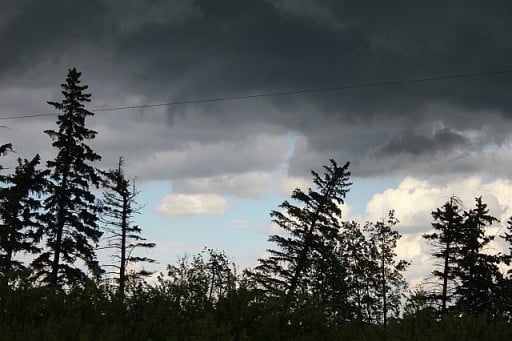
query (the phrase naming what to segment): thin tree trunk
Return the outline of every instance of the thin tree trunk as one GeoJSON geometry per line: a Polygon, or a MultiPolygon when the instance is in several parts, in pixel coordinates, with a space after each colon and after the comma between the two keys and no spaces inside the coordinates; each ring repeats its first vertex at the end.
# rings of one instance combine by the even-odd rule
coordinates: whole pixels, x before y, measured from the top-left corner
{"type": "Polygon", "coordinates": [[[443,282],[442,295],[441,300],[442,298],[442,312],[443,316],[446,312],[447,304],[447,295],[448,279],[449,273],[448,275],[449,258],[449,254],[450,242],[447,242],[446,247],[446,251],[444,261],[443,282]]]}
{"type": "Polygon", "coordinates": [[[62,241],[64,226],[64,216],[65,214],[63,204],[64,200],[63,196],[63,192],[67,187],[67,172],[65,172],[63,177],[58,200],[58,211],[56,225],[56,236],[54,254],[54,258],[52,262],[52,270],[50,278],[50,285],[56,288],[58,280],[58,273],[60,265],[60,257],[62,241]]]}
{"type": "Polygon", "coordinates": [[[298,285],[298,281],[302,272],[305,268],[304,264],[307,258],[307,255],[310,249],[313,235],[313,232],[320,214],[320,213],[325,205],[325,202],[330,195],[333,188],[333,181],[328,188],[325,194],[322,198],[322,201],[316,210],[311,223],[308,229],[307,234],[305,240],[305,247],[301,251],[294,274],[291,280],[290,286],[286,295],[284,305],[284,311],[287,312],[291,304],[292,298],[296,290],[298,285]]]}
{"type": "Polygon", "coordinates": [[[121,297],[124,298],[125,292],[126,270],[126,250],[127,228],[127,219],[128,199],[124,193],[123,196],[123,207],[122,211],[121,232],[121,257],[120,261],[119,282],[119,292],[121,297]]]}
{"type": "Polygon", "coordinates": [[[60,257],[62,240],[63,230],[63,221],[62,223],[63,217],[62,210],[59,210],[57,225],[57,233],[56,237],[54,254],[54,258],[52,262],[52,270],[50,280],[50,286],[57,286],[58,276],[58,272],[60,265],[60,257]]]}
{"type": "MultiPolygon", "coordinates": [[[[381,257],[381,265],[382,285],[382,292],[383,312],[383,319],[384,327],[388,326],[387,325],[387,292],[386,283],[385,264],[385,260],[384,253],[381,257]]],[[[384,243],[382,240],[382,244],[384,243]]]]}

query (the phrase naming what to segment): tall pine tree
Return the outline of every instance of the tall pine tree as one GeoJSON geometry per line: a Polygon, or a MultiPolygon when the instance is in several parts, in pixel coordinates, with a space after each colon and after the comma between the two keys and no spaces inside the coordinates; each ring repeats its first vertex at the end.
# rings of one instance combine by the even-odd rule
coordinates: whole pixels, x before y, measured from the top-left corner
{"type": "Polygon", "coordinates": [[[464,217],[463,232],[461,235],[461,245],[457,273],[460,280],[460,284],[457,289],[458,300],[456,306],[462,311],[474,315],[479,315],[485,313],[489,315],[495,314],[498,301],[502,299],[499,295],[500,289],[499,285],[502,281],[502,275],[498,267],[501,261],[501,256],[489,254],[487,250],[490,242],[494,240],[494,236],[486,234],[486,228],[499,220],[490,214],[486,204],[482,202],[482,197],[475,198],[475,207],[471,210],[464,212],[464,217]]]}
{"type": "Polygon", "coordinates": [[[453,196],[441,207],[432,212],[433,221],[432,225],[435,232],[422,235],[435,248],[432,254],[435,258],[439,259],[439,262],[435,264],[436,268],[432,273],[434,277],[440,280],[441,290],[434,292],[434,299],[440,302],[441,308],[441,313],[445,314],[448,306],[454,293],[457,267],[457,262],[459,258],[461,245],[461,236],[463,228],[463,218],[461,210],[461,201],[457,197],[453,196]]]}
{"type": "Polygon", "coordinates": [[[36,277],[52,286],[59,287],[66,285],[79,284],[87,279],[86,267],[95,278],[101,274],[95,252],[96,244],[102,234],[98,227],[98,205],[91,187],[101,184],[98,172],[92,163],[101,159],[85,142],[94,139],[97,133],[85,127],[85,119],[94,114],[84,108],[84,103],[89,102],[91,95],[83,91],[89,87],[80,85],[80,73],[74,68],[69,70],[66,81],[62,86],[64,99],[59,102],[47,102],[61,112],[57,121],[58,129],[44,131],[52,140],[52,146],[58,150],[56,158],[47,162],[47,166],[50,172],[49,196],[44,200],[45,215],[44,220],[45,226],[44,230],[46,243],[45,251],[33,261],[33,266],[36,271],[36,277]]]}
{"type": "Polygon", "coordinates": [[[324,263],[331,260],[340,227],[341,211],[340,206],[343,202],[350,185],[349,180],[350,173],[348,170],[349,162],[340,167],[334,160],[330,160],[330,166],[324,166],[325,172],[323,177],[313,171],[313,180],[316,186],[316,190],[310,189],[306,192],[296,188],[291,197],[299,204],[297,206],[285,200],[280,206],[283,211],[272,211],[271,216],[274,222],[287,232],[289,236],[273,235],[269,237],[269,241],[277,244],[277,249],[267,250],[270,254],[269,258],[259,260],[259,264],[256,268],[253,277],[268,293],[284,297],[283,308],[286,313],[292,305],[298,293],[306,293],[316,286],[322,285],[318,280],[323,277],[329,277],[329,273],[318,273],[322,269],[333,269],[324,263]]]}

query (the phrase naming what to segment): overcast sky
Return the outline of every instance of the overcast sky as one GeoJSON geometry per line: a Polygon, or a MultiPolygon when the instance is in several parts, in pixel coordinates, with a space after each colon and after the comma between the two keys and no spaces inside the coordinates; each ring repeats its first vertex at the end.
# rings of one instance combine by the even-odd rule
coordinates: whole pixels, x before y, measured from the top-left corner
{"type": "MultiPolygon", "coordinates": [[[[196,251],[205,245],[222,248],[243,266],[252,266],[265,251],[267,234],[273,231],[267,215],[298,186],[308,186],[310,169],[319,169],[332,157],[340,163],[350,160],[354,186],[347,199],[345,216],[350,219],[378,219],[393,207],[402,223],[397,227],[404,236],[399,254],[415,262],[408,277],[416,282],[428,269],[428,252],[419,235],[429,230],[431,210],[442,205],[452,193],[461,196],[469,209],[475,196],[483,195],[494,215],[505,221],[512,213],[511,151],[512,113],[512,72],[483,76],[341,90],[116,111],[98,111],[87,123],[99,133],[92,145],[103,157],[102,168],[113,166],[118,156],[124,155],[129,176],[137,176],[145,211],[139,222],[160,247],[153,253],[163,265],[174,262],[176,254],[196,251]]],[[[77,67],[92,94],[91,108],[96,109],[252,95],[256,94],[420,79],[433,77],[512,70],[512,3],[505,1],[393,1],[326,1],[304,0],[233,1],[153,1],[119,0],[60,1],[9,0],[0,2],[0,118],[54,112],[45,101],[61,99],[59,86],[70,67],[77,67]]],[[[48,158],[55,154],[42,130],[55,128],[55,116],[0,121],[7,129],[1,129],[0,142],[13,142],[18,156],[30,157],[37,152],[48,158]]],[[[500,233],[499,224],[489,233],[500,233]]]]}

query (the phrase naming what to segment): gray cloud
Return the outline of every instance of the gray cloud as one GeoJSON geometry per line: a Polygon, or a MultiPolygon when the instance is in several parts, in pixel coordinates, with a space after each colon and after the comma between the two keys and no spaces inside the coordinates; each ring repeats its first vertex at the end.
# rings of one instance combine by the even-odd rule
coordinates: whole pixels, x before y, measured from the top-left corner
{"type": "MultiPolygon", "coordinates": [[[[76,66],[84,72],[84,81],[90,85],[95,107],[102,107],[250,94],[264,92],[346,85],[492,70],[510,69],[512,50],[512,23],[509,19],[512,5],[505,2],[489,4],[476,1],[431,1],[427,3],[400,1],[392,5],[376,1],[297,1],[277,0],[244,2],[234,1],[139,1],[95,0],[84,2],[26,1],[0,3],[0,39],[4,48],[0,60],[0,106],[2,112],[22,110],[39,113],[51,109],[43,102],[60,97],[58,86],[62,81],[67,67],[76,66]],[[5,101],[13,92],[27,94],[19,105],[5,101]],[[44,96],[38,104],[36,93],[44,96]]],[[[478,153],[490,147],[506,148],[510,140],[510,120],[512,76],[503,75],[428,82],[411,85],[377,87],[249,100],[170,107],[166,109],[99,113],[90,121],[100,133],[95,144],[109,161],[122,153],[137,163],[137,175],[158,178],[212,177],[258,170],[273,171],[282,161],[287,149],[276,142],[255,146],[260,135],[282,136],[290,132],[299,136],[289,163],[291,175],[301,175],[332,157],[353,162],[353,172],[365,176],[400,171],[422,173],[426,167],[417,166],[435,162],[440,171],[451,172],[461,168],[479,170],[478,153]]],[[[42,121],[12,124],[18,129],[33,131],[42,121]]]]}
{"type": "Polygon", "coordinates": [[[433,154],[438,153],[450,154],[455,149],[463,149],[469,145],[469,140],[462,135],[448,128],[444,128],[434,132],[431,137],[417,133],[413,130],[403,130],[372,152],[372,157],[382,158],[391,155],[408,154],[420,158],[425,156],[429,157],[433,154]]]}
{"type": "Polygon", "coordinates": [[[252,171],[271,171],[276,169],[284,162],[287,151],[287,145],[281,139],[259,136],[253,140],[239,141],[237,143],[223,142],[208,144],[193,143],[185,148],[174,150],[155,151],[146,155],[137,161],[133,168],[134,174],[144,174],[146,178],[155,179],[168,179],[203,178],[232,173],[244,173],[252,171]]]}
{"type": "Polygon", "coordinates": [[[173,183],[173,192],[177,193],[198,194],[208,193],[225,194],[248,198],[261,198],[267,191],[271,179],[270,174],[261,172],[251,172],[247,173],[232,175],[224,175],[207,178],[193,179],[186,179],[173,183]]]}

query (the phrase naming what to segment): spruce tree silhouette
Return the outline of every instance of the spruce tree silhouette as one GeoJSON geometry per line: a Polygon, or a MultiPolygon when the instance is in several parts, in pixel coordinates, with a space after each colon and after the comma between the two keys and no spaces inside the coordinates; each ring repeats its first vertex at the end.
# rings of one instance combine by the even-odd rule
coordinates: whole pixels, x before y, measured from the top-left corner
{"type": "Polygon", "coordinates": [[[52,146],[58,150],[56,158],[47,162],[47,166],[50,171],[49,196],[44,200],[45,218],[44,237],[46,241],[45,251],[34,260],[35,276],[42,281],[56,287],[83,283],[87,278],[84,267],[90,271],[93,277],[99,278],[101,272],[96,258],[95,247],[102,234],[98,227],[98,215],[99,208],[94,194],[91,190],[92,185],[98,187],[100,183],[99,173],[91,164],[102,159],[85,142],[94,138],[97,133],[85,127],[85,118],[94,114],[84,108],[84,103],[90,101],[91,95],[83,92],[89,87],[80,85],[80,73],[74,68],[69,70],[66,81],[62,86],[64,99],[60,102],[47,102],[61,112],[57,121],[58,129],[44,131],[52,140],[52,146]]]}
{"type": "Polygon", "coordinates": [[[435,221],[431,224],[436,232],[422,235],[436,250],[431,254],[436,258],[440,259],[441,263],[436,264],[436,269],[432,272],[433,276],[438,278],[441,282],[441,293],[435,293],[433,298],[440,301],[442,314],[446,314],[448,304],[450,303],[454,287],[450,288],[450,284],[453,284],[456,278],[457,260],[460,253],[460,234],[462,233],[463,219],[460,206],[461,202],[459,198],[453,196],[441,207],[432,212],[432,216],[435,221]]]}
{"type": "Polygon", "coordinates": [[[475,208],[461,213],[460,207],[461,201],[453,196],[442,208],[431,213],[436,220],[432,225],[438,232],[424,235],[437,249],[432,255],[442,260],[442,264],[437,265],[442,270],[435,270],[432,274],[442,280],[442,294],[434,293],[434,297],[441,300],[441,313],[445,313],[450,309],[476,316],[485,313],[491,316],[496,313],[503,297],[499,297],[503,278],[498,266],[504,258],[500,255],[490,254],[486,250],[494,239],[493,235],[487,235],[485,229],[499,220],[490,214],[487,206],[480,197],[475,199],[475,208]],[[454,297],[455,301],[452,307],[448,307],[450,297],[454,297]],[[448,287],[450,282],[454,283],[453,288],[448,287]]]}
{"type": "Polygon", "coordinates": [[[462,225],[460,256],[457,262],[457,274],[460,280],[460,284],[457,288],[456,292],[458,299],[456,306],[459,310],[476,316],[486,313],[489,317],[496,314],[496,308],[503,298],[499,296],[501,283],[503,278],[499,268],[501,261],[501,256],[488,253],[486,250],[494,239],[494,235],[487,235],[485,229],[499,220],[490,214],[486,204],[483,202],[481,197],[475,198],[475,208],[464,212],[464,224],[462,225]]]}
{"type": "Polygon", "coordinates": [[[316,190],[310,188],[306,193],[299,189],[295,189],[291,198],[298,202],[298,206],[285,201],[280,205],[281,211],[272,211],[271,216],[276,224],[287,232],[290,236],[273,235],[269,237],[269,241],[277,244],[278,248],[269,250],[270,256],[265,259],[259,259],[259,264],[251,275],[270,295],[284,296],[283,309],[285,314],[293,304],[298,290],[303,291],[310,287],[315,285],[315,279],[306,275],[310,269],[324,269],[323,259],[329,259],[332,253],[329,247],[333,245],[340,228],[339,223],[341,216],[340,204],[342,204],[350,185],[348,181],[350,174],[348,170],[349,162],[340,167],[332,158],[329,166],[324,166],[325,172],[322,178],[317,172],[312,172],[316,190]]]}

